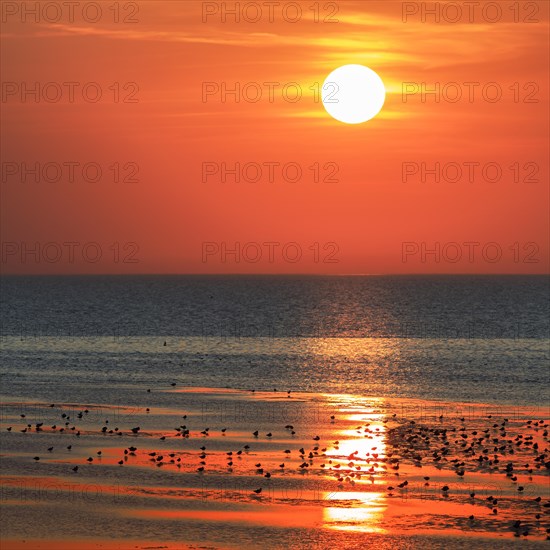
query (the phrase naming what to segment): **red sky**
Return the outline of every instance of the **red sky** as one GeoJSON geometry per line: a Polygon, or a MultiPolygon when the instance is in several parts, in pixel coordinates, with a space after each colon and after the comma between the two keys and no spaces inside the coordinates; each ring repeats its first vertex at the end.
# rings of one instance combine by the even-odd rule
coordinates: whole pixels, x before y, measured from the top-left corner
{"type": "MultiPolygon", "coordinates": [[[[321,21],[308,9],[313,1],[280,2],[290,20],[297,11],[289,4],[299,4],[303,15],[295,23],[286,20],[278,6],[273,6],[273,23],[263,2],[251,2],[262,9],[261,20],[234,22],[234,14],[222,21],[221,2],[169,1],[139,2],[137,14],[119,13],[138,22],[114,23],[110,3],[101,2],[102,14],[95,23],[78,2],[72,22],[65,9],[57,22],[53,11],[35,16],[23,13],[23,2],[4,2],[1,43],[2,82],[1,182],[2,271],[5,273],[547,273],[549,267],[548,2],[500,2],[501,16],[483,2],[471,13],[463,2],[451,2],[463,11],[457,23],[450,22],[458,13],[439,3],[440,21],[423,12],[427,3],[415,2],[340,1],[319,3],[321,21]],[[314,96],[314,90],[335,67],[351,63],[367,65],[381,76],[387,91],[386,102],[378,117],[360,125],[347,125],[332,119],[314,96]],[[203,182],[204,163],[264,164],[260,181],[235,181],[231,174],[222,182],[219,173],[203,182]],[[224,103],[220,92],[203,99],[204,85],[247,88],[249,97],[261,90],[261,99],[255,103],[228,94],[224,103]],[[63,167],[60,180],[49,182],[29,174],[21,182],[22,163],[38,166],[53,178],[56,166],[63,167]],[[303,177],[297,183],[284,180],[279,166],[297,162],[303,177]],[[81,165],[96,162],[103,171],[99,182],[84,181],[81,165]],[[441,93],[437,101],[433,95],[410,94],[404,101],[403,83],[411,83],[407,89],[432,88],[438,83],[441,93]],[[114,182],[110,167],[119,162],[121,178],[138,166],[137,182],[114,182]],[[37,83],[50,96],[62,90],[59,102],[21,93],[37,83]],[[281,90],[286,83],[297,83],[303,98],[291,103],[281,90]],[[314,182],[311,166],[319,162],[321,180],[335,168],[334,182],[314,182]],[[96,103],[86,100],[81,92],[86,83],[90,98],[99,85],[103,97],[96,103]],[[429,171],[439,163],[439,182],[429,172],[421,179],[422,162],[429,171]],[[136,103],[121,101],[133,91],[137,83],[136,103]],[[268,81],[279,83],[270,102],[268,81]],[[65,162],[76,163],[73,182],[65,162]],[[274,181],[269,181],[268,163],[274,163],[274,181]],[[119,102],[114,101],[114,82],[120,87],[119,102]],[[66,82],[75,82],[73,102],[66,82]],[[462,169],[462,178],[455,180],[456,164],[462,169]],[[331,12],[338,22],[322,22],[331,12]],[[226,254],[222,250],[240,248],[238,254],[226,254]],[[219,9],[206,18],[201,11],[219,9]],[[412,173],[403,181],[404,165],[412,173]],[[492,181],[497,170],[502,172],[499,181],[492,181]],[[453,102],[458,88],[463,99],[453,102]],[[502,98],[489,102],[499,90],[502,98]]],[[[254,7],[244,15],[254,17],[254,7]]]]}

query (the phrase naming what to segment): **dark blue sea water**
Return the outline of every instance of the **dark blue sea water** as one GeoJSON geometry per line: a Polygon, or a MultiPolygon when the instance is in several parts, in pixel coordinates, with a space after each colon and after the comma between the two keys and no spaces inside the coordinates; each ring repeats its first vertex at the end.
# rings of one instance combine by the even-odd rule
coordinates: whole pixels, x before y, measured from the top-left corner
{"type": "MultiPolygon", "coordinates": [[[[550,293],[548,276],[379,276],[351,277],[263,276],[53,276],[45,277],[5,277],[0,280],[1,316],[2,399],[138,404],[143,388],[173,384],[194,386],[269,389],[276,388],[306,391],[524,405],[547,405],[550,401],[550,293]]],[[[159,393],[154,399],[168,399],[159,393]]]]}

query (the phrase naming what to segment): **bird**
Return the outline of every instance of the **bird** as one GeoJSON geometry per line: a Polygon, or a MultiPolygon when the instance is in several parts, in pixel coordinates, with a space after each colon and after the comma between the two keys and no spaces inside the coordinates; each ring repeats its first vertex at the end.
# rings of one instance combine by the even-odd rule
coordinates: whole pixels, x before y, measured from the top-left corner
{"type": "Polygon", "coordinates": [[[140,427],[138,426],[139,427],[135,427],[131,429],[132,433],[136,434],[140,431],[140,427]]]}
{"type": "Polygon", "coordinates": [[[78,466],[76,466],[71,469],[75,472],[79,471],[78,470],[78,466]]]}
{"type": "Polygon", "coordinates": [[[260,489],[255,489],[253,492],[257,494],[260,494],[262,492],[262,488],[258,488],[260,489]]]}
{"type": "Polygon", "coordinates": [[[39,461],[40,459],[40,457],[36,456],[34,458],[35,461],[39,461]]]}

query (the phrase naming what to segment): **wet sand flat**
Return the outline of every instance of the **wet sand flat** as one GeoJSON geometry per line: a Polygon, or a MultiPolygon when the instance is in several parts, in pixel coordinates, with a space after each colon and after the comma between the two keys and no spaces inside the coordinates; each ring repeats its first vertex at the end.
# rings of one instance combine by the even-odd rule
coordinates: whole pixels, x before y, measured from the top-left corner
{"type": "Polygon", "coordinates": [[[2,407],[1,434],[2,548],[107,548],[322,548],[507,547],[518,543],[545,547],[550,521],[550,474],[549,412],[547,408],[500,406],[493,404],[376,398],[357,395],[278,391],[235,390],[173,386],[143,390],[141,405],[126,406],[91,403],[5,402],[2,407]],[[147,405],[150,393],[166,393],[172,406],[156,407],[147,405]]]}

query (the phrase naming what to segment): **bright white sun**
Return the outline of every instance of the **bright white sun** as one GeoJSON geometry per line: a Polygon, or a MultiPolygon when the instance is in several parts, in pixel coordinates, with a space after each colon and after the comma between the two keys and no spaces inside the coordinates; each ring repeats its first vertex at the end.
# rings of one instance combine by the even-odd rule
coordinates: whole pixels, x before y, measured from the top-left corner
{"type": "Polygon", "coordinates": [[[385,88],[382,80],[374,71],[364,65],[350,64],[337,68],[328,75],[323,84],[321,96],[323,104],[327,112],[335,119],[348,124],[358,124],[371,119],[379,113],[385,101],[385,88]]]}

